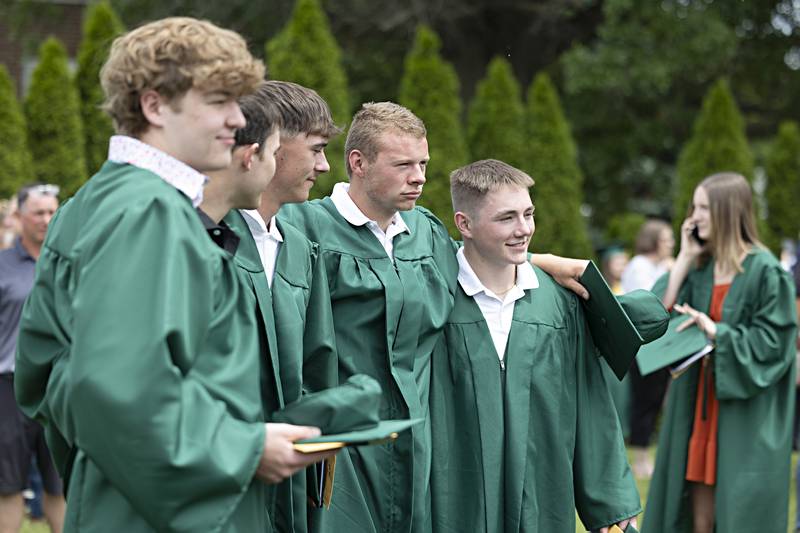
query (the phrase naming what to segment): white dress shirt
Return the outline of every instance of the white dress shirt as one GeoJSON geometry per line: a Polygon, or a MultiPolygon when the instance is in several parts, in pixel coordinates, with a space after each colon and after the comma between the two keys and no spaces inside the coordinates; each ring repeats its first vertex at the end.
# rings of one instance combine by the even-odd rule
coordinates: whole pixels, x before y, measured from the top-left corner
{"type": "Polygon", "coordinates": [[[271,289],[275,271],[275,267],[280,246],[283,241],[283,237],[278,228],[276,222],[274,215],[267,226],[262,217],[257,210],[239,210],[246,222],[255,242],[268,282],[271,289]]]}
{"type": "Polygon", "coordinates": [[[626,293],[638,289],[650,290],[658,279],[667,272],[667,268],[661,263],[654,262],[645,255],[636,255],[627,264],[621,276],[621,284],[622,290],[626,293]]]}
{"type": "Polygon", "coordinates": [[[348,193],[350,185],[349,183],[341,182],[335,185],[330,198],[340,215],[352,225],[357,226],[366,226],[379,241],[389,257],[393,259],[393,238],[401,233],[410,231],[399,213],[395,213],[385,233],[375,221],[370,219],[358,208],[348,193]]]}
{"type": "Polygon", "coordinates": [[[532,266],[527,262],[517,265],[516,278],[516,283],[502,298],[484,286],[469,264],[462,247],[458,250],[457,255],[459,267],[458,281],[467,296],[472,297],[479,307],[487,323],[495,349],[500,360],[503,361],[514,312],[515,302],[524,296],[526,290],[532,290],[539,287],[538,279],[532,266]]]}
{"type": "Polygon", "coordinates": [[[115,135],[110,138],[109,145],[108,160],[116,163],[133,165],[152,172],[177,189],[190,199],[194,208],[202,204],[203,194],[203,188],[208,181],[208,177],[168,154],[150,145],[132,137],[121,135],[115,135]]]}

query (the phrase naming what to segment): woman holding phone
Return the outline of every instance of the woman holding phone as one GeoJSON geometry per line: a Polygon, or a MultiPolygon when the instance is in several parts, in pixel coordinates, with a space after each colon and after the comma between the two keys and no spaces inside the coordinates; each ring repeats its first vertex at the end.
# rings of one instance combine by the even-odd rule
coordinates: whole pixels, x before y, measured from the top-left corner
{"type": "Polygon", "coordinates": [[[722,172],[705,178],[695,189],[688,216],[681,226],[681,249],[672,269],[653,288],[671,312],[687,316],[682,328],[698,327],[715,346],[714,351],[671,383],[659,440],[655,471],[649,492],[642,530],[646,533],[677,532],[780,533],[787,532],[792,422],[794,395],[796,317],[792,279],[772,254],[758,241],[751,187],[742,175],[722,172]]]}

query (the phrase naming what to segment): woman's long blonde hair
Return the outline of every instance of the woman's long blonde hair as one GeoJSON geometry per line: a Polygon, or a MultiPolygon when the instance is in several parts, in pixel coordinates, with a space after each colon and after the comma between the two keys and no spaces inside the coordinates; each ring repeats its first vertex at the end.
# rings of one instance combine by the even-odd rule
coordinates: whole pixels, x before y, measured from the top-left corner
{"type": "MultiPolygon", "coordinates": [[[[711,233],[708,245],[709,252],[724,269],[730,272],[741,272],[740,258],[754,246],[764,247],[758,238],[751,186],[742,175],[730,172],[722,172],[707,177],[697,186],[703,188],[708,196],[711,225],[711,233]]],[[[689,206],[689,215],[693,213],[693,205],[689,206]]]]}

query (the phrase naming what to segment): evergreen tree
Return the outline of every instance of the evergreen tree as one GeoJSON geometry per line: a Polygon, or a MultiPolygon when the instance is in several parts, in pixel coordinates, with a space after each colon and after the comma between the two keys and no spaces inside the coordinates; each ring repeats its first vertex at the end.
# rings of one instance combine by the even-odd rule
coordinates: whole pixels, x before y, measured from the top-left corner
{"type": "Polygon", "coordinates": [[[780,240],[786,238],[797,240],[800,235],[800,217],[795,209],[796,203],[800,197],[800,129],[795,121],[786,121],[780,125],[779,132],[768,153],[765,163],[767,178],[767,187],[765,193],[768,214],[767,223],[773,236],[769,245],[777,253],[780,247],[780,240]]]}
{"type": "Polygon", "coordinates": [[[52,37],[44,41],[39,50],[39,62],[33,73],[24,111],[28,122],[28,142],[33,160],[34,179],[61,186],[62,196],[71,196],[87,178],[84,150],[84,142],[78,94],[69,72],[65,47],[56,39],[52,37]]]}
{"type": "Polygon", "coordinates": [[[459,82],[453,67],[442,59],[439,53],[441,44],[437,35],[428,26],[419,26],[413,47],[405,59],[405,68],[399,91],[399,103],[410,109],[425,122],[431,159],[427,169],[425,186],[421,204],[431,209],[445,224],[454,236],[457,234],[453,220],[449,184],[449,173],[467,162],[467,153],[463,130],[460,120],[462,106],[459,94],[459,82]]]}
{"type": "Polygon", "coordinates": [[[691,200],[694,189],[701,180],[714,173],[728,171],[740,173],[752,182],[753,175],[753,156],[745,135],[744,124],[727,82],[720,79],[708,92],[703,102],[702,109],[694,124],[692,137],[683,148],[679,157],[677,171],[678,182],[676,195],[674,197],[674,218],[677,232],[681,224],[691,200]]]}
{"type": "Polygon", "coordinates": [[[640,229],[647,222],[647,217],[641,213],[631,212],[620,212],[611,217],[605,227],[604,236],[606,243],[620,243],[625,250],[631,255],[635,255],[635,243],[636,237],[640,229]]]}
{"type": "Polygon", "coordinates": [[[527,126],[526,168],[535,181],[533,196],[536,209],[536,227],[533,241],[535,250],[573,257],[589,257],[592,253],[585,222],[581,214],[583,176],[577,162],[577,151],[556,90],[547,74],[542,73],[536,76],[528,91],[525,122],[527,126]]]}
{"type": "Polygon", "coordinates": [[[102,1],[91,6],[87,12],[83,27],[83,36],[78,53],[78,67],[76,77],[76,82],[81,104],[81,115],[84,127],[85,139],[85,151],[88,174],[95,174],[106,159],[109,137],[115,132],[110,117],[100,109],[104,97],[99,78],[100,70],[107,57],[112,40],[124,31],[123,25],[107,1],[102,1]]]}
{"type": "Polygon", "coordinates": [[[27,147],[24,115],[16,98],[14,85],[10,76],[4,65],[0,64],[0,199],[11,197],[21,186],[32,180],[31,158],[27,147]]]}
{"type": "Polygon", "coordinates": [[[563,99],[576,141],[580,147],[580,166],[591,178],[585,185],[584,190],[593,209],[592,221],[603,226],[613,215],[633,209],[666,217],[671,211],[674,198],[671,192],[671,183],[675,174],[675,159],[696,115],[698,102],[714,80],[727,73],[736,62],[738,40],[734,27],[729,27],[716,11],[721,2],[674,1],[636,2],[629,0],[606,0],[595,4],[603,13],[591,41],[576,40],[571,48],[561,56],[563,99]]]}
{"type": "Polygon", "coordinates": [[[524,170],[524,132],[523,121],[524,111],[521,99],[521,90],[508,61],[500,57],[496,57],[489,64],[486,77],[477,84],[475,96],[469,108],[468,119],[468,144],[472,159],[477,160],[489,158],[498,159],[524,170]]]}
{"type": "MultiPolygon", "coordinates": [[[[318,0],[297,0],[292,17],[280,33],[267,43],[266,50],[269,78],[294,82],[315,90],[328,102],[336,125],[345,126],[350,120],[350,107],[346,75],[341,61],[341,51],[332,34],[328,19],[318,0]]],[[[344,135],[332,140],[326,151],[332,170],[326,175],[321,176],[312,192],[313,196],[320,197],[329,194],[335,182],[346,180],[346,174],[343,161],[344,135]]]]}

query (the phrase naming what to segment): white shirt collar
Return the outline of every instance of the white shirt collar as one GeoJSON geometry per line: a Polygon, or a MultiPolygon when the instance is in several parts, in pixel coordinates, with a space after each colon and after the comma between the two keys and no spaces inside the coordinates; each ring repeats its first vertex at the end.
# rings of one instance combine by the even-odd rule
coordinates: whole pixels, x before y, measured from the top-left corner
{"type": "MultiPolygon", "coordinates": [[[[344,182],[336,183],[330,197],[338,212],[351,224],[355,226],[363,226],[371,223],[377,226],[377,222],[368,218],[353,201],[348,192],[351,184],[344,182]]],[[[392,226],[395,226],[394,231],[390,231],[395,235],[404,232],[410,233],[410,230],[399,213],[395,213],[386,232],[388,234],[392,226]]]]}
{"type": "Polygon", "coordinates": [[[278,242],[283,242],[283,237],[277,226],[276,217],[274,216],[270,219],[269,224],[266,224],[263,218],[257,210],[245,210],[243,209],[239,211],[244,215],[244,218],[251,232],[255,235],[259,235],[268,236],[278,242]]]}
{"type": "MultiPolygon", "coordinates": [[[[457,251],[457,256],[459,267],[458,281],[467,296],[471,297],[479,293],[485,293],[502,301],[504,299],[499,297],[490,290],[484,286],[470,265],[464,253],[464,248],[462,247],[457,251]]],[[[516,266],[516,281],[514,289],[511,293],[535,289],[539,287],[538,277],[530,263],[527,261],[516,266]]],[[[512,294],[507,294],[506,298],[512,296],[512,294]]]]}
{"type": "Polygon", "coordinates": [[[121,135],[115,135],[110,138],[109,145],[108,159],[113,162],[123,164],[130,164],[152,172],[187,196],[192,202],[194,208],[202,203],[203,195],[203,188],[208,181],[208,177],[168,154],[150,145],[132,137],[121,135]]]}

